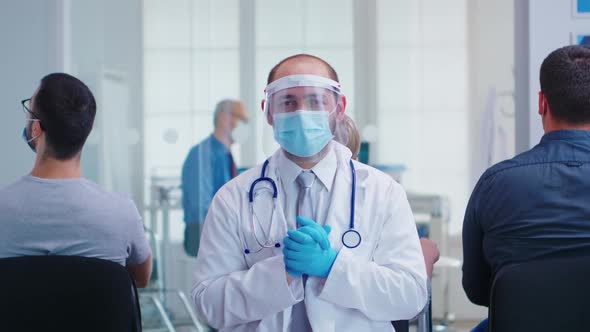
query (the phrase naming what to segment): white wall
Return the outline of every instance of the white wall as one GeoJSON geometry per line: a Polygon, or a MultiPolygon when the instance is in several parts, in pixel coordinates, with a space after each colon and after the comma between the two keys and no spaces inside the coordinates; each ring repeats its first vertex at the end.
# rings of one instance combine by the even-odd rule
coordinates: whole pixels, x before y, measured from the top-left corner
{"type": "Polygon", "coordinates": [[[25,118],[20,101],[32,95],[42,77],[49,73],[62,70],[59,35],[61,27],[58,23],[59,11],[61,2],[56,0],[39,1],[35,0],[21,0],[17,1],[4,1],[0,2],[0,77],[0,108],[2,117],[0,121],[0,150],[4,157],[0,166],[0,186],[5,185],[15,180],[19,177],[29,172],[33,165],[34,155],[21,138],[22,129],[25,125],[25,118]]]}
{"type": "Polygon", "coordinates": [[[514,85],[514,11],[513,0],[470,0],[469,5],[469,105],[471,175],[470,188],[474,187],[481,174],[491,165],[514,155],[514,85]],[[494,128],[494,136],[484,135],[484,131],[489,131],[492,124],[494,128]],[[503,130],[504,137],[499,137],[499,130],[503,130]],[[506,150],[501,152],[497,150],[506,150]]]}
{"type": "Polygon", "coordinates": [[[516,51],[517,57],[516,61],[526,67],[517,72],[517,96],[520,115],[517,119],[517,150],[523,151],[537,144],[543,134],[540,118],[538,114],[539,69],[544,58],[552,51],[560,47],[571,44],[571,32],[590,32],[590,18],[573,18],[573,8],[574,2],[570,0],[519,0],[516,7],[516,24],[515,29],[517,30],[516,51]]]}

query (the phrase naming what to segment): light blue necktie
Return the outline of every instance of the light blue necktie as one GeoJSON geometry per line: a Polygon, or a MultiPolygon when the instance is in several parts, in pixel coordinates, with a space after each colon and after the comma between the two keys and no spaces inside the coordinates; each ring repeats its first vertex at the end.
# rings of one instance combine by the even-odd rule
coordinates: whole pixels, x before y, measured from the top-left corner
{"type": "Polygon", "coordinates": [[[297,211],[297,216],[300,216],[315,220],[314,205],[311,195],[311,189],[316,179],[316,175],[311,171],[302,171],[296,180],[299,186],[298,204],[297,211]]]}
{"type": "MultiPolygon", "coordinates": [[[[297,212],[297,216],[300,216],[315,220],[314,205],[311,195],[311,189],[316,179],[316,175],[311,171],[304,171],[297,177],[296,181],[299,186],[299,190],[297,212]]],[[[293,306],[292,313],[292,318],[291,331],[297,332],[312,331],[306,311],[305,302],[301,301],[293,306]]],[[[304,288],[307,280],[307,275],[302,275],[304,288]]]]}

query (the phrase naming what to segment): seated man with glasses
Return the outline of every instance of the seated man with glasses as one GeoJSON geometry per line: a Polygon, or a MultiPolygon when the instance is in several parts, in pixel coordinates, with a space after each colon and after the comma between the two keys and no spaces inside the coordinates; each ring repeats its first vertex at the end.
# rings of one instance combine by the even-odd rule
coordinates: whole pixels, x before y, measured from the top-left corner
{"type": "Polygon", "coordinates": [[[96,112],[96,104],[92,93],[85,84],[76,78],[61,72],[45,76],[31,99],[22,100],[26,124],[23,130],[23,139],[37,155],[32,171],[7,187],[0,189],[0,258],[20,256],[53,255],[83,256],[113,261],[127,267],[139,287],[145,287],[149,281],[152,265],[151,251],[145,237],[141,218],[133,202],[128,198],[103,191],[94,183],[82,177],[80,161],[82,148],[92,128],[96,112]]]}

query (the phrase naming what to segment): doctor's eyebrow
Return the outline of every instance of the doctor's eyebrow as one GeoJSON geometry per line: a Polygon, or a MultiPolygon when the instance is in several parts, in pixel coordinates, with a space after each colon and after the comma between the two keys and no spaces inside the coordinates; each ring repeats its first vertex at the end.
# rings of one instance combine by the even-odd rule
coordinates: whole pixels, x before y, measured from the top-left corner
{"type": "Polygon", "coordinates": [[[279,100],[290,99],[295,99],[296,97],[296,96],[292,94],[288,94],[286,95],[281,96],[280,95],[279,100]]]}
{"type": "Polygon", "coordinates": [[[304,97],[306,99],[311,98],[315,98],[323,100],[325,99],[325,95],[316,93],[308,93],[310,94],[305,94],[304,97]]]}

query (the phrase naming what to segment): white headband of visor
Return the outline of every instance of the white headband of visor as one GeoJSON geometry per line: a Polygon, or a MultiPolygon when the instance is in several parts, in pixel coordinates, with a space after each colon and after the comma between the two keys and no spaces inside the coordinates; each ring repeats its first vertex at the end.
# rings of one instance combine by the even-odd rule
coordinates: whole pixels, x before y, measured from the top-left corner
{"type": "Polygon", "coordinates": [[[341,94],[341,84],[331,79],[325,77],[314,75],[303,74],[299,75],[292,75],[283,77],[268,84],[264,91],[265,93],[266,105],[265,109],[268,110],[268,104],[271,97],[276,92],[286,89],[296,87],[314,87],[328,89],[339,95],[341,94]]]}

